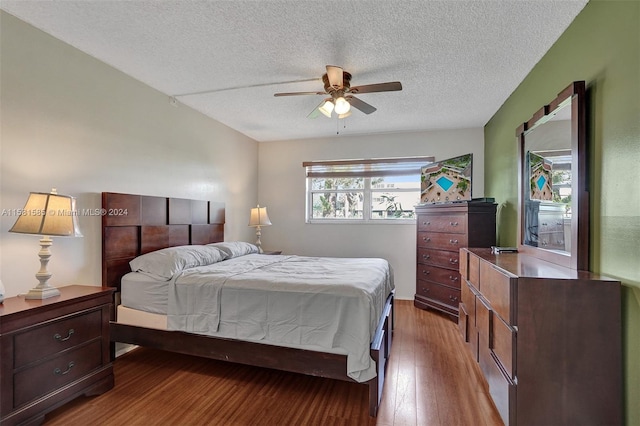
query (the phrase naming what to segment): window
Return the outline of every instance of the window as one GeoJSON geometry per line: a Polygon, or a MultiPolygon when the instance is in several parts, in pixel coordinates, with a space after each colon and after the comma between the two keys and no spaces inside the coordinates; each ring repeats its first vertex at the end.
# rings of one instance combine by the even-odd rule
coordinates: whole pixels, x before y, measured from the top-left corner
{"type": "Polygon", "coordinates": [[[354,160],[317,161],[305,162],[307,185],[306,220],[311,223],[332,222],[352,223],[357,222],[381,222],[387,220],[412,220],[415,216],[414,207],[420,200],[421,168],[435,161],[433,157],[412,157],[408,158],[398,158],[354,160]]]}

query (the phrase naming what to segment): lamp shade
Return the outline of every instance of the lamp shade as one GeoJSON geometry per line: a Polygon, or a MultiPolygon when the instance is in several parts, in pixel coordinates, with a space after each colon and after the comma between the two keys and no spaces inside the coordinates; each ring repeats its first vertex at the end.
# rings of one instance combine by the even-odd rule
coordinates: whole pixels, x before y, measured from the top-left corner
{"type": "Polygon", "coordinates": [[[343,97],[341,96],[342,97],[338,97],[335,101],[335,109],[336,114],[340,115],[345,114],[349,111],[351,106],[349,102],[343,97]]]}
{"type": "Polygon", "coordinates": [[[326,100],[325,100],[323,105],[319,108],[319,111],[326,116],[330,118],[332,112],[334,108],[334,105],[332,99],[328,99],[326,100]]]}
{"type": "Polygon", "coordinates": [[[78,213],[76,209],[76,201],[74,197],[57,194],[54,189],[51,193],[47,193],[31,192],[28,199],[17,220],[9,232],[53,236],[82,237],[77,220],[78,213]]]}
{"type": "Polygon", "coordinates": [[[254,227],[272,225],[267,213],[267,207],[260,207],[259,205],[255,208],[251,209],[249,225],[248,226],[254,227]]]}

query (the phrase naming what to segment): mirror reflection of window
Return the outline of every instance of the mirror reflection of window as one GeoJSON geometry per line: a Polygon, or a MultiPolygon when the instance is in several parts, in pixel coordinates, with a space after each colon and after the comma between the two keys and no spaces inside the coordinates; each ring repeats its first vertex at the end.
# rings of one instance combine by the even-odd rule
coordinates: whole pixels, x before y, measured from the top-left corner
{"type": "Polygon", "coordinates": [[[564,205],[565,209],[564,215],[567,219],[571,217],[571,152],[568,150],[558,150],[556,151],[545,151],[529,152],[530,199],[535,200],[548,201],[564,205]]]}

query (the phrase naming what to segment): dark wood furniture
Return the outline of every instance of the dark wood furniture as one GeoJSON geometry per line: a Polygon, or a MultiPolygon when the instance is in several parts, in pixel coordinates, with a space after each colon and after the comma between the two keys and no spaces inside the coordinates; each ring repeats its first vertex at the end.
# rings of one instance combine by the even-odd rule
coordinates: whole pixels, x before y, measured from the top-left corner
{"type": "Polygon", "coordinates": [[[265,251],[261,254],[270,255],[278,255],[282,254],[282,251],[277,251],[268,250],[270,251],[265,251]]]}
{"type": "Polygon", "coordinates": [[[282,374],[278,371],[220,362],[147,348],[139,348],[120,357],[114,364],[117,385],[94,404],[74,404],[45,417],[50,424],[80,426],[98,424],[91,419],[104,419],[104,425],[177,426],[187,425],[220,426],[232,425],[297,426],[389,426],[393,425],[442,426],[497,426],[503,422],[492,403],[478,365],[465,352],[467,348],[461,339],[452,338],[450,321],[444,316],[426,314],[413,306],[413,300],[396,300],[397,324],[393,339],[403,344],[398,358],[391,362],[382,403],[376,419],[369,418],[364,386],[344,381],[325,380],[298,374],[282,374]],[[176,366],[174,371],[167,371],[171,366],[176,366]],[[167,379],[159,383],[160,376],[167,379]]]}
{"type": "Polygon", "coordinates": [[[622,425],[621,282],[587,272],[568,268],[519,253],[492,254],[490,249],[460,249],[460,273],[464,279],[460,309],[459,328],[486,378],[491,395],[506,425],[622,425]]]}
{"type": "Polygon", "coordinates": [[[518,147],[519,168],[518,239],[518,251],[545,260],[578,270],[589,270],[589,214],[590,208],[588,162],[586,85],[584,81],[575,81],[560,92],[555,99],[535,112],[531,119],[516,128],[518,147]],[[554,171],[552,175],[559,171],[565,175],[551,177],[555,194],[552,200],[543,201],[531,198],[530,187],[535,184],[529,157],[530,153],[546,159],[545,161],[554,171]],[[569,214],[564,220],[567,224],[567,231],[564,230],[564,224],[548,228],[549,223],[539,212],[554,204],[564,208],[563,203],[556,202],[558,198],[562,198],[557,182],[565,182],[569,176],[569,184],[564,186],[570,188],[570,200],[567,204],[569,214]],[[546,238],[550,232],[558,231],[563,238],[546,238]],[[559,161],[563,156],[569,158],[559,161]]]}
{"type": "MultiPolygon", "coordinates": [[[[120,278],[130,271],[129,261],[141,254],[171,246],[220,242],[224,240],[224,204],[204,201],[129,194],[102,193],[102,207],[107,214],[102,217],[103,239],[103,285],[120,288],[120,278]]],[[[121,324],[111,322],[111,342],[121,342],[215,359],[341,380],[353,381],[347,374],[347,355],[342,355],[227,339],[175,331],[160,330],[121,324]]],[[[376,363],[377,376],[366,383],[369,390],[369,414],[375,417],[380,402],[387,364],[392,342],[394,293],[388,297],[370,348],[371,356],[376,363]]]]}
{"type": "Polygon", "coordinates": [[[589,272],[589,203],[587,163],[586,101],[584,80],[570,85],[517,129],[519,166],[518,253],[493,254],[487,249],[461,249],[460,270],[463,280],[459,322],[459,328],[486,378],[491,395],[506,424],[598,425],[623,423],[622,406],[621,283],[589,272]]]}
{"type": "Polygon", "coordinates": [[[114,384],[113,370],[109,350],[109,326],[110,310],[114,289],[86,286],[69,286],[59,288],[61,295],[42,300],[26,300],[22,297],[7,298],[0,306],[1,378],[0,421],[2,425],[41,423],[46,413],[81,395],[96,395],[111,389],[114,384]]]}
{"type": "Polygon", "coordinates": [[[470,202],[424,205],[416,207],[417,219],[417,258],[415,306],[424,309],[430,308],[449,314],[455,321],[458,317],[458,307],[460,299],[459,251],[460,247],[490,247],[496,243],[496,204],[490,202],[470,201],[470,202]]]}

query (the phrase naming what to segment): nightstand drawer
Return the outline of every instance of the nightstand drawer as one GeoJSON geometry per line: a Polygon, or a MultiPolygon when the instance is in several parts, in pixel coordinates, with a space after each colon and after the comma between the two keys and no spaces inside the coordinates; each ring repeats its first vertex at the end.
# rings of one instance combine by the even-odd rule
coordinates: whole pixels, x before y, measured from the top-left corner
{"type": "Polygon", "coordinates": [[[16,373],[14,377],[14,408],[20,406],[76,380],[102,366],[103,362],[102,355],[102,340],[99,338],[86,345],[78,347],[40,364],[16,373]]]}
{"type": "Polygon", "coordinates": [[[84,314],[58,321],[17,334],[14,338],[15,355],[14,360],[16,369],[20,367],[88,341],[102,335],[102,310],[95,310],[84,314]]]}

